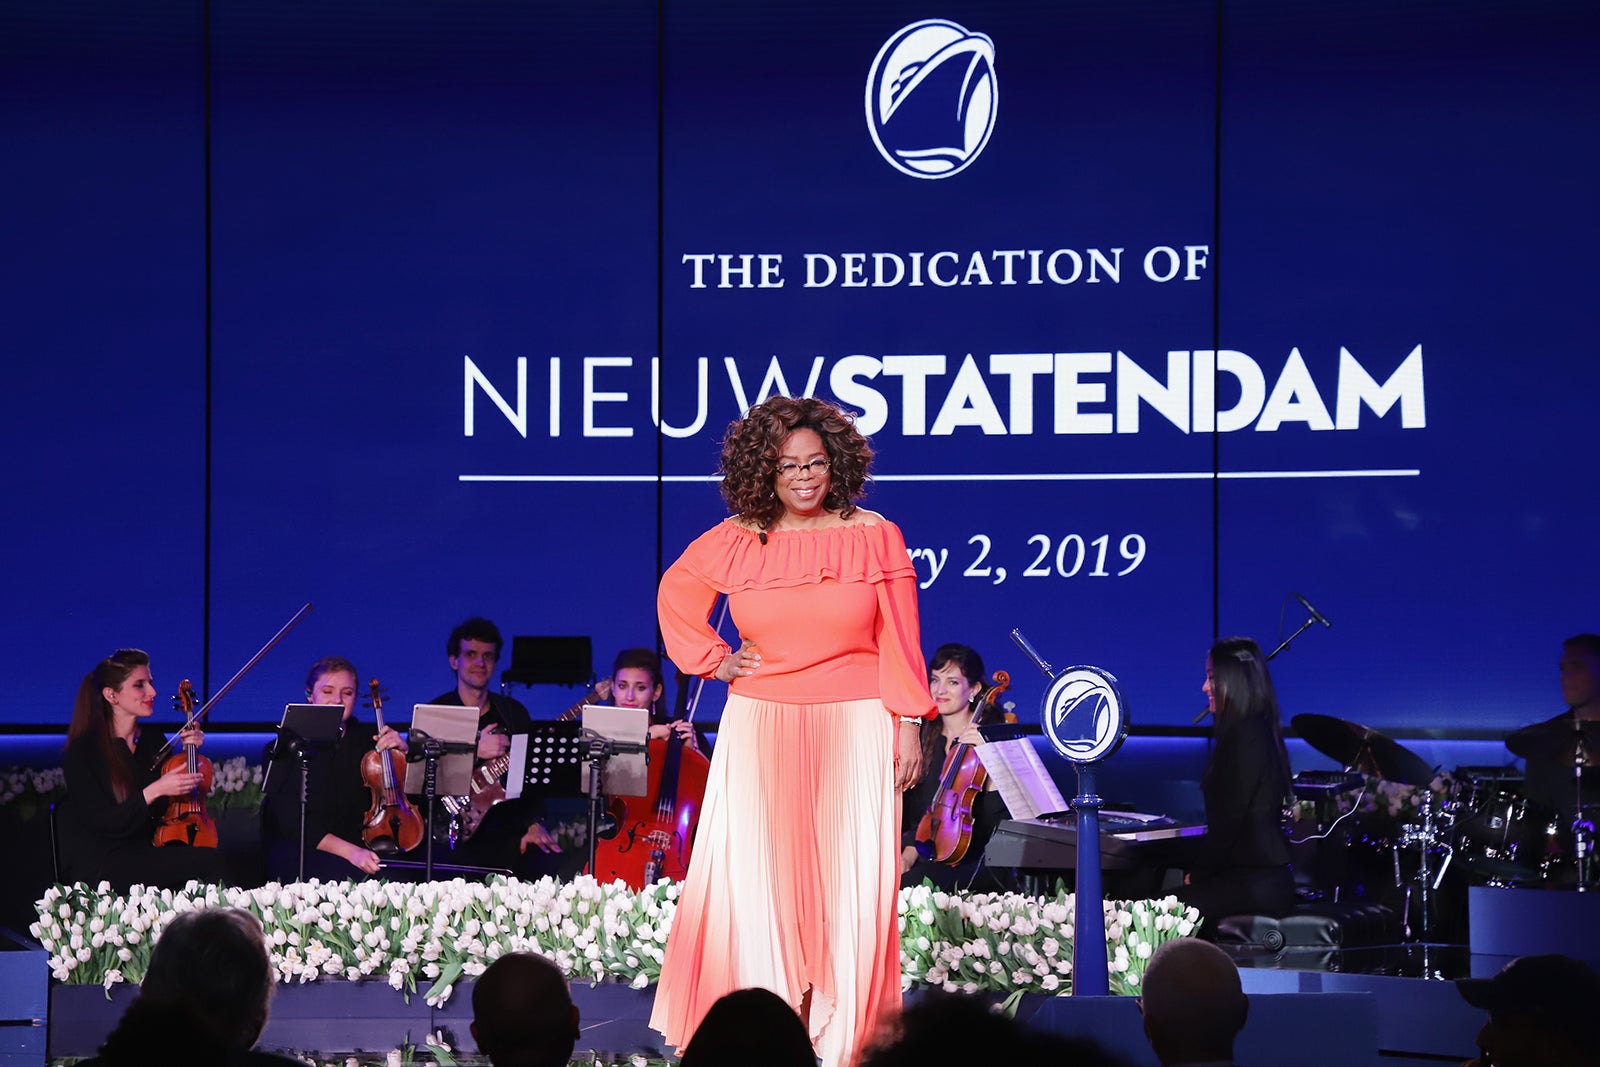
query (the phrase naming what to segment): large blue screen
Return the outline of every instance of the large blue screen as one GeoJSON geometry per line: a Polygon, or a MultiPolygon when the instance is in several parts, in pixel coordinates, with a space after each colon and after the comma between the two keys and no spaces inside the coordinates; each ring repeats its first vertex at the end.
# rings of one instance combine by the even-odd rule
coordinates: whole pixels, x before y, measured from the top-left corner
{"type": "MultiPolygon", "coordinates": [[[[1031,718],[1045,684],[1006,639],[1019,626],[1056,664],[1095,663],[1120,677],[1136,728],[1186,726],[1199,708],[1203,652],[1215,633],[1249,633],[1270,647],[1305,621],[1297,592],[1328,617],[1273,664],[1285,711],[1332,714],[1386,730],[1503,731],[1559,710],[1554,665],[1562,637],[1596,628],[1595,478],[1586,441],[1600,395],[1588,261],[1597,242],[1595,21],[1577,0],[1460,9],[1386,3],[729,3],[213,2],[147,12],[88,2],[11,4],[0,17],[0,132],[9,148],[3,343],[15,388],[5,436],[5,665],[16,686],[0,724],[64,723],[77,677],[116,645],[147,646],[164,688],[188,674],[216,688],[305,601],[316,609],[216,710],[219,723],[271,720],[318,656],[348,655],[404,708],[451,687],[443,639],[462,617],[483,613],[510,635],[590,634],[601,668],[616,648],[654,643],[654,583],[685,543],[723,515],[714,473],[726,424],[772,392],[824,395],[856,410],[878,453],[867,503],[901,525],[921,575],[924,648],[964,641],[1013,674],[1018,708],[1031,718]]],[[[564,709],[575,692],[520,692],[536,713],[564,709]]]]}

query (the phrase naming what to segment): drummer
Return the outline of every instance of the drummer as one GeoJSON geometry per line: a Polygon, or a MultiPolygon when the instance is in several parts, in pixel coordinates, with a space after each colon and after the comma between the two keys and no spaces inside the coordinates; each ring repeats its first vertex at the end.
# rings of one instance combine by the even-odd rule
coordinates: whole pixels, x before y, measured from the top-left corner
{"type": "MultiPolygon", "coordinates": [[[[1557,812],[1563,829],[1571,824],[1576,815],[1574,780],[1577,729],[1582,722],[1600,722],[1600,634],[1584,633],[1565,640],[1559,665],[1562,696],[1569,706],[1567,711],[1513,734],[1507,744],[1525,757],[1525,792],[1528,799],[1557,812]]],[[[1582,800],[1587,808],[1600,802],[1600,752],[1591,747],[1583,773],[1582,800]]]]}

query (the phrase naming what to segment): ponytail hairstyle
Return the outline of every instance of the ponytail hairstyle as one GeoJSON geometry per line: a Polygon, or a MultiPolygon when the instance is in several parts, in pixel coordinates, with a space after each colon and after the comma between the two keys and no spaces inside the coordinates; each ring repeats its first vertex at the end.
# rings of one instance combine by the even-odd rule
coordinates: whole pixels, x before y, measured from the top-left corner
{"type": "MultiPolygon", "coordinates": [[[[972,698],[974,709],[981,704],[985,693],[990,687],[982,656],[969,646],[957,643],[947,643],[938,648],[929,662],[929,672],[956,666],[968,682],[977,687],[972,698]]],[[[938,749],[942,735],[940,720],[936,718],[922,722],[921,735],[924,773],[939,774],[938,749]]]]}
{"type": "Polygon", "coordinates": [[[133,790],[134,782],[126,767],[127,761],[119,757],[113,747],[119,743],[111,729],[112,709],[102,693],[105,688],[118,689],[135,669],[149,666],[149,656],[140,649],[123,648],[116,651],[101,661],[85,675],[79,687],[67,736],[69,746],[82,737],[96,737],[110,774],[110,783],[114,797],[119,803],[127,799],[133,790]]]}

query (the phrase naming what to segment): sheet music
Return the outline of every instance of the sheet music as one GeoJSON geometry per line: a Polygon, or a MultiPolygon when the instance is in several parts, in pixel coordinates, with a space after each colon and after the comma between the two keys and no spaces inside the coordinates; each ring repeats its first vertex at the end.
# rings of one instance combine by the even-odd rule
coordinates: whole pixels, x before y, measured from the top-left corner
{"type": "Polygon", "coordinates": [[[1026,819],[1066,811],[1068,806],[1040,759],[1031,741],[1025,737],[1008,741],[992,742],[977,746],[976,751],[990,777],[994,780],[1012,819],[1026,819]]]}

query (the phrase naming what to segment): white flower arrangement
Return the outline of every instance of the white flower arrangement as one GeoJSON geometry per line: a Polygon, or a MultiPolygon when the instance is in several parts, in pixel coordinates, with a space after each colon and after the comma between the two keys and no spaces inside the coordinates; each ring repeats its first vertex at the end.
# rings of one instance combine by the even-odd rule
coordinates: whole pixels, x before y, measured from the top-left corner
{"type": "Polygon", "coordinates": [[[261,763],[251,763],[244,757],[234,757],[214,764],[213,784],[209,802],[214,810],[241,809],[258,809],[261,803],[264,768],[261,763]]]}
{"type": "MultiPolygon", "coordinates": [[[[22,819],[30,819],[66,794],[64,771],[59,767],[40,769],[14,766],[0,769],[0,808],[15,804],[22,819]]],[[[244,756],[213,763],[213,784],[209,802],[214,811],[239,808],[252,809],[260,807],[264,768],[260,763],[251,764],[244,756]]]]}
{"type": "MultiPolygon", "coordinates": [[[[1360,785],[1336,795],[1335,805],[1339,811],[1347,811],[1354,805],[1356,821],[1370,834],[1382,837],[1392,836],[1403,823],[1419,821],[1424,795],[1430,795],[1435,814],[1449,811],[1451,801],[1458,791],[1458,784],[1449,771],[1440,771],[1425,788],[1365,776],[1360,785]]],[[[1294,817],[1300,821],[1312,821],[1318,817],[1317,802],[1299,799],[1293,807],[1294,817]]]]}
{"type": "MultiPolygon", "coordinates": [[[[153,944],[174,914],[200,907],[228,906],[246,909],[262,921],[278,982],[297,983],[334,979],[383,981],[409,996],[425,981],[427,1003],[443,1004],[461,978],[476,978],[495,959],[509,951],[534,951],[551,958],[573,980],[624,982],[640,990],[657,980],[681,885],[665,880],[637,892],[620,881],[604,884],[582,875],[573,880],[406,883],[271,883],[254,891],[192,883],[179,892],[135,886],[127,893],[114,893],[106,883],[53,886],[38,903],[30,934],[49,952],[52,975],[62,983],[111,985],[142,980],[153,944]]],[[[903,983],[970,992],[1066,993],[1071,984],[1072,896],[1062,893],[1050,899],[1016,894],[946,894],[925,886],[899,892],[903,983]]],[[[1106,902],[1105,916],[1112,992],[1136,993],[1150,952],[1161,942],[1194,933],[1199,915],[1169,898],[1160,901],[1106,902]]]]}
{"type": "MultiPolygon", "coordinates": [[[[1061,995],[1071,991],[1074,897],[1063,890],[1050,898],[1010,893],[980,894],[945,893],[927,884],[900,890],[902,985],[907,989],[921,985],[962,993],[992,992],[1016,995],[1033,992],[1061,995]]],[[[1103,902],[1110,991],[1118,995],[1136,995],[1150,955],[1161,942],[1193,935],[1200,921],[1198,912],[1169,896],[1157,901],[1103,902]]]]}
{"type": "Polygon", "coordinates": [[[0,807],[16,804],[23,818],[29,818],[66,794],[64,772],[60,767],[41,769],[12,766],[0,769],[0,807]]]}

